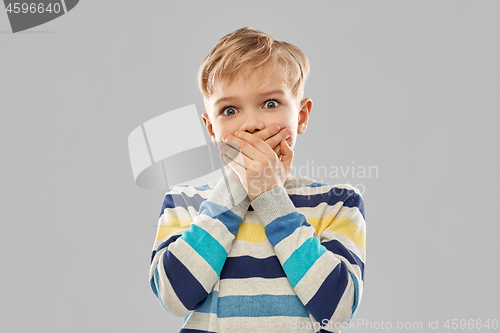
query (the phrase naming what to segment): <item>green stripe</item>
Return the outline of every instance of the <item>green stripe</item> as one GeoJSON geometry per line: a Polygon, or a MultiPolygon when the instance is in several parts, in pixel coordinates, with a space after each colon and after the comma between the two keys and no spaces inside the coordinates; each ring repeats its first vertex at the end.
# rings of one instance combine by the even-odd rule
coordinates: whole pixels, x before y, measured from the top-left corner
{"type": "Polygon", "coordinates": [[[313,265],[316,261],[323,253],[327,252],[326,248],[321,245],[319,239],[315,237],[312,237],[307,240],[297,249],[293,252],[283,265],[283,268],[293,288],[294,288],[302,278],[313,265]]]}
{"type": "Polygon", "coordinates": [[[190,228],[184,232],[180,238],[187,242],[203,259],[209,263],[209,264],[219,276],[227,256],[227,253],[225,249],[215,238],[202,228],[194,224],[191,224],[190,228]]]}

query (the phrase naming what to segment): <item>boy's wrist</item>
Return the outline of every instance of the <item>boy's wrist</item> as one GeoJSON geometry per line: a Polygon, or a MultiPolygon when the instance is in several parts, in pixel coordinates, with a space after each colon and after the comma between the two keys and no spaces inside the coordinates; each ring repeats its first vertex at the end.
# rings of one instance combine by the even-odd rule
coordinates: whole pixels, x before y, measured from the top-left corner
{"type": "Polygon", "coordinates": [[[217,184],[207,200],[213,202],[230,210],[241,218],[243,218],[247,211],[250,204],[250,200],[247,194],[246,190],[239,180],[229,177],[222,177],[217,184]]]}
{"type": "Polygon", "coordinates": [[[252,206],[259,217],[263,226],[265,227],[274,220],[280,217],[297,211],[294,205],[283,186],[280,186],[261,194],[250,202],[252,206]]]}

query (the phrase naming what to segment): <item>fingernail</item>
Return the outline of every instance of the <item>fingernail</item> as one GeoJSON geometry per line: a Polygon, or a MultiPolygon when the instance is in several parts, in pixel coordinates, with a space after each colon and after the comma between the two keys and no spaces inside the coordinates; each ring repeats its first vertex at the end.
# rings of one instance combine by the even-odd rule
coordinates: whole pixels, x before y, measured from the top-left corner
{"type": "Polygon", "coordinates": [[[275,131],[279,131],[280,130],[280,126],[276,125],[275,127],[275,131]]]}
{"type": "Polygon", "coordinates": [[[226,134],[222,136],[222,140],[225,141],[227,140],[228,134],[226,134]]]}

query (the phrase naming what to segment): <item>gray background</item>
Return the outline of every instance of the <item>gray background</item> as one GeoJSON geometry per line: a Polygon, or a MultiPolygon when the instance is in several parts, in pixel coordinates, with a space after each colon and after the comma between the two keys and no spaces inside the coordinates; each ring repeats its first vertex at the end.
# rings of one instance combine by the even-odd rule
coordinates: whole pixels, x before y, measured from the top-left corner
{"type": "MultiPolygon", "coordinates": [[[[148,279],[149,262],[165,190],[142,190],[134,184],[126,140],[133,128],[158,115],[193,103],[203,113],[203,102],[194,80],[198,67],[221,36],[247,25],[299,46],[308,55],[312,70],[304,93],[314,101],[308,132],[300,137],[295,148],[294,167],[302,165],[379,168],[371,177],[313,177],[324,182],[359,184],[365,200],[367,228],[367,258],[365,291],[356,317],[376,325],[421,322],[424,328],[406,331],[429,331],[427,323],[438,320],[440,331],[447,319],[499,320],[498,221],[498,119],[500,82],[499,1],[328,1],[307,3],[296,1],[201,1],[196,4],[166,1],[82,1],[71,12],[51,22],[22,33],[12,35],[5,11],[0,12],[0,41],[1,257],[0,332],[108,332],[178,332],[183,320],[167,313],[152,294],[148,279]]],[[[376,329],[361,325],[349,331],[369,332],[376,329]]]]}

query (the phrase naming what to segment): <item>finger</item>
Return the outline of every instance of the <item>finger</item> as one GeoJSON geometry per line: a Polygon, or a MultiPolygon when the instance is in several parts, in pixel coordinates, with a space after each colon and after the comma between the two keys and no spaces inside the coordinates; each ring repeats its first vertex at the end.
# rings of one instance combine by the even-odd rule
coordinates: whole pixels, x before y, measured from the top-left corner
{"type": "MultiPolygon", "coordinates": [[[[281,140],[273,149],[276,154],[279,158],[281,155],[281,150],[280,145],[281,147],[281,140]]],[[[292,139],[291,135],[290,137],[287,138],[286,141],[289,147],[290,146],[291,148],[292,139]]]]}
{"type": "Polygon", "coordinates": [[[230,142],[222,142],[219,147],[219,151],[231,157],[232,158],[236,158],[236,157],[240,152],[240,148],[237,144],[230,142]]]}
{"type": "Polygon", "coordinates": [[[221,162],[223,173],[224,171],[225,176],[237,179],[239,179],[239,177],[227,164],[224,159],[224,155],[221,153],[219,153],[219,157],[221,162]]]}
{"type": "Polygon", "coordinates": [[[290,172],[293,159],[294,152],[293,151],[284,139],[281,143],[281,150],[282,154],[281,161],[287,170],[288,172],[289,170],[290,172]]]}
{"type": "Polygon", "coordinates": [[[291,144],[292,135],[292,131],[288,128],[283,128],[280,132],[268,139],[266,142],[270,147],[273,147],[280,146],[280,143],[283,139],[288,140],[289,144],[291,144]]]}
{"type": "Polygon", "coordinates": [[[271,137],[277,134],[280,130],[280,126],[275,124],[273,124],[263,129],[252,134],[258,137],[262,140],[265,141],[271,137]]]}
{"type": "Polygon", "coordinates": [[[280,154],[281,148],[280,150],[280,145],[276,146],[273,150],[275,153],[275,154],[279,156],[280,154]]]}
{"type": "MultiPolygon", "coordinates": [[[[221,152],[222,155],[227,157],[229,160],[233,160],[244,168],[248,170],[252,162],[252,160],[250,159],[241,152],[237,150],[231,148],[223,148],[221,152]]],[[[226,145],[226,147],[229,147],[229,145],[226,145]]]]}
{"type": "Polygon", "coordinates": [[[242,166],[248,169],[249,164],[250,166],[251,161],[248,157],[243,154],[237,144],[229,142],[223,144],[222,143],[220,152],[232,160],[234,160],[242,166]]]}
{"type": "Polygon", "coordinates": [[[258,137],[254,135],[247,132],[239,131],[233,136],[229,135],[227,138],[229,142],[236,143],[240,148],[242,153],[252,161],[258,158],[262,154],[263,154],[269,157],[273,156],[274,154],[273,148],[272,148],[262,140],[258,137]]]}
{"type": "MultiPolygon", "coordinates": [[[[287,139],[287,133],[284,128],[280,130],[280,126],[273,124],[260,131],[259,131],[252,134],[256,136],[261,139],[269,145],[273,150],[280,145],[280,141],[283,139],[287,139]]],[[[287,143],[291,144],[291,140],[287,143]]]]}
{"type": "Polygon", "coordinates": [[[226,155],[222,154],[222,158],[227,166],[239,177],[241,182],[246,185],[246,169],[239,163],[233,159],[232,159],[226,155]]]}

